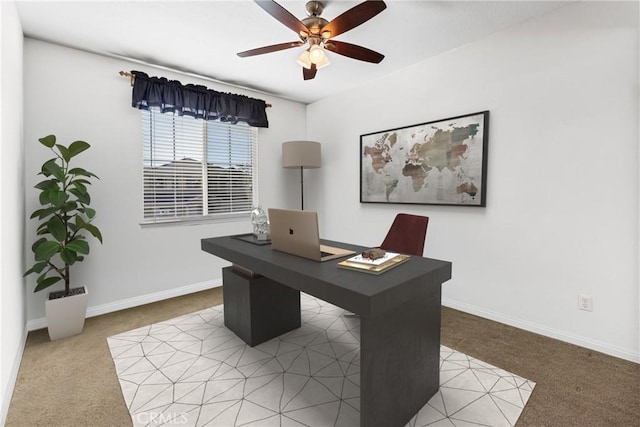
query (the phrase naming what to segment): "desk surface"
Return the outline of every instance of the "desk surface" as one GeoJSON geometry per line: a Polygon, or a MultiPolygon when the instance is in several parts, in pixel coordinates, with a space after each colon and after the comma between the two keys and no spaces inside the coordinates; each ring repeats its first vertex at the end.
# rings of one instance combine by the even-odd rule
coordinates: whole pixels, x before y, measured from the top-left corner
{"type": "MultiPolygon", "coordinates": [[[[271,249],[271,245],[259,246],[228,236],[201,239],[202,250],[249,269],[271,279],[334,304],[365,317],[375,317],[408,301],[415,296],[417,288],[431,288],[438,293],[442,283],[451,278],[451,262],[413,256],[405,263],[380,275],[374,275],[338,268],[337,263],[346,258],[321,262],[317,262],[271,249]]],[[[350,249],[360,253],[367,247],[326,240],[322,240],[322,244],[350,249]]]]}

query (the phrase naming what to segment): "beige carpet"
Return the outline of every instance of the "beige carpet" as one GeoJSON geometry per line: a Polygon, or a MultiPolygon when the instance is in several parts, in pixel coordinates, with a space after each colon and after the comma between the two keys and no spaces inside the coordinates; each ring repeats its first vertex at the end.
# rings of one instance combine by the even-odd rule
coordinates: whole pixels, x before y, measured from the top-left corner
{"type": "MultiPolygon", "coordinates": [[[[442,308],[442,344],[536,382],[536,387],[516,426],[640,426],[640,365],[449,309],[442,308]]],[[[43,426],[131,426],[131,420],[122,395],[106,340],[110,336],[220,304],[222,300],[221,289],[213,289],[194,294],[88,319],[81,335],[54,342],[49,342],[46,330],[36,331],[29,334],[13,397],[10,406],[6,425],[30,427],[43,426]]]]}

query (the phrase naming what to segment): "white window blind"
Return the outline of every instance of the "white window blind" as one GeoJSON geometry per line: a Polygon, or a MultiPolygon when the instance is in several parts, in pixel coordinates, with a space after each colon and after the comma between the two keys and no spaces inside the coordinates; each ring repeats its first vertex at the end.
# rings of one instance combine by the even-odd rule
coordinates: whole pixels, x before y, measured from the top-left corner
{"type": "Polygon", "coordinates": [[[144,202],[143,212],[144,222],[162,222],[204,219],[230,214],[249,213],[254,205],[254,188],[257,181],[255,164],[256,158],[257,130],[245,124],[231,124],[215,121],[207,121],[186,116],[180,116],[169,113],[162,114],[156,107],[149,110],[142,110],[143,138],[143,162],[144,202]]]}

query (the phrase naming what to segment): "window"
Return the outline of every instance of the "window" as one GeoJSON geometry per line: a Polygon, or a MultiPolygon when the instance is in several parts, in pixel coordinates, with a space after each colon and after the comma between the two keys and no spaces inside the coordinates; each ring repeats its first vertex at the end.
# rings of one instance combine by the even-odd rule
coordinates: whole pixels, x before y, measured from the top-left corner
{"type": "Polygon", "coordinates": [[[186,220],[199,220],[250,212],[254,203],[256,176],[256,159],[257,129],[244,124],[232,124],[216,121],[209,121],[167,113],[162,114],[156,107],[149,110],[142,110],[143,136],[143,174],[144,200],[143,215],[145,223],[172,222],[186,220]]]}

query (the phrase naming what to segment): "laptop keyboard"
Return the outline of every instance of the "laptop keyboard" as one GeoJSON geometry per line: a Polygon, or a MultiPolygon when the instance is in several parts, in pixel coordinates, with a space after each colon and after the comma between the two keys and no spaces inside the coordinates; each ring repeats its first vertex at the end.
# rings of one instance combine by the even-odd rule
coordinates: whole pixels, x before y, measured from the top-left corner
{"type": "Polygon", "coordinates": [[[328,252],[321,251],[321,257],[330,256],[328,255],[333,255],[332,253],[328,252]]]}

